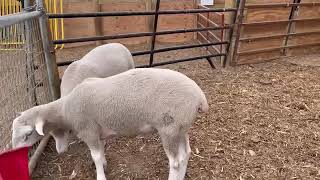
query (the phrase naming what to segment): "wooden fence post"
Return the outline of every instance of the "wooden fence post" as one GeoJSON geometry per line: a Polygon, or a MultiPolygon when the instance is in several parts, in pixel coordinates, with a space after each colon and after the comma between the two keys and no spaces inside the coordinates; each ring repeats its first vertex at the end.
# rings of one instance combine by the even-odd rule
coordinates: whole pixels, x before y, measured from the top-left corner
{"type": "Polygon", "coordinates": [[[234,65],[238,62],[237,61],[238,56],[237,56],[239,45],[241,34],[242,25],[244,17],[244,13],[246,2],[246,0],[240,0],[234,26],[233,29],[234,32],[235,30],[235,35],[233,38],[233,33],[232,33],[230,41],[230,45],[228,54],[229,58],[230,65],[234,65]],[[232,47],[232,45],[234,41],[234,45],[232,47]]]}

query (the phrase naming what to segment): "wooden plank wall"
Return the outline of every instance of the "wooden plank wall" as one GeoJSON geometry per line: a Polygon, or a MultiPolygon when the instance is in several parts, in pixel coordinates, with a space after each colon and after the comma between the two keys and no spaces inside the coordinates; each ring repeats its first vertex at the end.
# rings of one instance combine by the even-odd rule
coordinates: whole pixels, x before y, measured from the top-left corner
{"type": "MultiPolygon", "coordinates": [[[[75,18],[73,19],[65,19],[64,22],[64,28],[65,38],[73,38],[82,37],[95,36],[96,34],[95,22],[95,18],[75,18]]],[[[74,1],[68,0],[70,1],[64,1],[63,6],[63,11],[66,13],[72,13],[91,12],[95,12],[98,10],[98,6],[96,2],[90,1],[89,0],[79,3],[79,1],[73,0],[74,1]]],[[[95,44],[95,42],[84,42],[80,43],[66,44],[65,47],[71,47],[95,44]]]]}
{"type": "MultiPolygon", "coordinates": [[[[288,30],[288,22],[283,22],[262,24],[258,24],[259,22],[288,20],[291,12],[291,7],[279,7],[271,8],[265,7],[267,8],[252,8],[246,9],[244,13],[245,17],[243,23],[249,25],[243,25],[241,29],[241,33],[239,46],[238,50],[239,54],[236,61],[237,64],[242,64],[257,63],[275,59],[281,56],[281,50],[274,50],[266,52],[259,52],[259,50],[270,48],[269,49],[280,47],[284,45],[285,37],[271,37],[267,38],[247,39],[263,36],[272,36],[277,35],[286,34],[288,30]],[[250,53],[244,53],[246,52],[252,52],[250,53]]],[[[294,2],[291,0],[248,0],[246,5],[257,4],[264,4],[285,3],[294,2]]]]}
{"type": "MultiPolygon", "coordinates": [[[[293,25],[291,32],[295,33],[316,32],[318,32],[317,33],[306,35],[297,35],[289,37],[288,44],[289,46],[294,45],[305,45],[317,43],[320,43],[320,21],[318,20],[309,20],[311,21],[295,22],[293,25]]],[[[320,6],[301,6],[298,11],[294,18],[301,19],[320,18],[320,6]]],[[[288,55],[299,55],[309,53],[313,53],[320,52],[320,44],[317,44],[319,45],[306,47],[290,48],[288,51],[288,55]]],[[[315,2],[319,2],[319,0],[301,0],[301,3],[315,2]]]]}
{"type": "MultiPolygon", "coordinates": [[[[302,5],[297,8],[291,6],[271,7],[250,7],[250,5],[259,4],[277,4],[282,3],[286,4],[295,2],[292,0],[247,0],[244,14],[243,25],[241,25],[240,40],[238,46],[238,50],[235,55],[232,62],[233,65],[237,65],[263,62],[276,59],[282,56],[298,55],[312,53],[318,53],[320,50],[320,6],[306,6],[302,5]],[[290,16],[291,12],[294,15],[290,16]],[[292,22],[288,20],[294,20],[292,22]]],[[[319,0],[301,0],[301,3],[319,3],[319,0]]]]}
{"type": "MultiPolygon", "coordinates": [[[[125,16],[123,17],[108,17],[102,18],[102,34],[107,35],[111,35],[131,33],[149,32],[149,25],[150,17],[146,16],[125,16]]],[[[146,1],[144,0],[127,1],[111,0],[113,1],[107,0],[109,1],[102,1],[101,6],[101,11],[104,12],[128,11],[145,11],[150,10],[146,1]]],[[[115,40],[107,41],[103,43],[112,42],[117,42],[129,45],[132,44],[143,44],[148,42],[149,37],[138,37],[136,38],[131,38],[115,40]]]]}
{"type": "MultiPolygon", "coordinates": [[[[144,32],[151,32],[153,29],[153,16],[131,16],[129,17],[115,17],[93,18],[85,18],[65,19],[64,24],[65,28],[65,38],[86,37],[98,35],[111,35],[144,32]]],[[[93,12],[130,11],[152,11],[155,7],[155,0],[64,0],[63,9],[65,13],[76,12],[93,12]]],[[[185,14],[180,14],[178,15],[163,15],[159,16],[158,27],[158,31],[165,30],[196,28],[196,19],[194,14],[183,15],[185,14]]],[[[193,9],[197,7],[197,0],[161,0],[160,9],[165,10],[170,10],[193,9]]],[[[182,43],[194,40],[194,33],[187,33],[185,34],[177,34],[158,36],[157,38],[157,42],[164,43],[182,43]]],[[[131,44],[145,44],[150,42],[150,37],[139,37],[137,38],[131,38],[116,40],[111,40],[114,42],[119,42],[127,45],[131,44]]],[[[95,44],[95,42],[82,43],[66,44],[66,47],[82,46],[83,45],[95,44]]],[[[102,43],[111,42],[111,41],[104,41],[102,43]]]]}
{"type": "MultiPolygon", "coordinates": [[[[187,29],[194,28],[196,19],[194,14],[179,14],[177,15],[161,15],[159,16],[158,25],[158,31],[165,30],[183,29],[187,29]]],[[[178,0],[174,1],[170,0],[161,0],[160,6],[160,10],[175,10],[188,9],[192,9],[196,8],[194,0],[178,0]]],[[[194,39],[194,33],[181,33],[179,34],[165,35],[157,36],[157,42],[164,43],[181,43],[190,41],[194,39]]]]}

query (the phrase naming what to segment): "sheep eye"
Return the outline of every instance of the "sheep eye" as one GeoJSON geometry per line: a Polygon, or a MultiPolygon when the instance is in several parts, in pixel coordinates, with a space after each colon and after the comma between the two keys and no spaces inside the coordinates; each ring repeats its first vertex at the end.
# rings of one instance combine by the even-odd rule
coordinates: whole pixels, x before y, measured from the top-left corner
{"type": "Polygon", "coordinates": [[[26,137],[25,135],[23,140],[26,141],[27,141],[29,136],[26,135],[26,137]]]}
{"type": "Polygon", "coordinates": [[[30,133],[26,134],[26,136],[31,136],[33,132],[32,130],[30,133]]]}
{"type": "Polygon", "coordinates": [[[27,141],[29,137],[30,136],[31,136],[33,132],[31,130],[31,132],[25,135],[24,140],[25,141],[27,141]]]}

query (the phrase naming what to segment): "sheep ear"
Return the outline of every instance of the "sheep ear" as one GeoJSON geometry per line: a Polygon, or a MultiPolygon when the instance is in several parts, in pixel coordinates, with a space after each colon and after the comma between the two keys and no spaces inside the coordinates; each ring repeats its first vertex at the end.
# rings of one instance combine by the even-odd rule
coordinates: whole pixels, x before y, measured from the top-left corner
{"type": "Polygon", "coordinates": [[[43,129],[44,125],[44,121],[41,119],[39,119],[36,121],[35,128],[38,134],[44,136],[43,129]]]}

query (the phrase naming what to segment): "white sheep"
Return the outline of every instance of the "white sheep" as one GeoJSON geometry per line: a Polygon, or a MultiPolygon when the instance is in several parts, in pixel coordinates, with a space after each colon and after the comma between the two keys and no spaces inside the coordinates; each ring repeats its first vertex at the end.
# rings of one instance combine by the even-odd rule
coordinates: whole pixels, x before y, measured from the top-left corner
{"type": "Polygon", "coordinates": [[[197,84],[186,76],[178,72],[172,70],[151,68],[147,70],[146,68],[129,70],[123,73],[106,78],[89,78],[76,87],[72,92],[58,100],[47,104],[34,107],[24,112],[13,121],[13,137],[12,141],[14,147],[30,146],[40,139],[40,135],[44,135],[53,130],[58,129],[70,129],[82,140],[88,145],[97,170],[97,180],[106,180],[103,167],[106,162],[104,154],[104,140],[112,135],[121,136],[133,136],[157,130],[162,140],[163,146],[169,160],[169,180],[180,180],[184,179],[185,174],[191,150],[189,144],[189,140],[187,132],[191,126],[198,113],[204,112],[208,112],[208,104],[204,94],[197,84]]]}
{"type": "MultiPolygon", "coordinates": [[[[96,47],[88,53],[81,59],[70,64],[64,73],[61,83],[61,97],[63,97],[70,93],[77,85],[87,78],[94,77],[103,78],[118,74],[128,70],[134,68],[134,63],[133,58],[130,52],[126,47],[121,44],[117,43],[111,43],[96,47]]],[[[67,150],[68,144],[69,132],[62,129],[56,129],[50,133],[55,140],[56,144],[56,149],[59,154],[67,150]]]]}
{"type": "Polygon", "coordinates": [[[62,78],[61,85],[61,95],[62,97],[66,95],[71,92],[74,88],[84,80],[90,77],[94,77],[103,78],[115,75],[123,72],[130,69],[134,68],[134,63],[133,58],[130,52],[126,47],[121,44],[117,43],[110,43],[108,44],[102,45],[95,48],[89,52],[81,59],[70,64],[67,69],[66,69],[62,78]]]}

